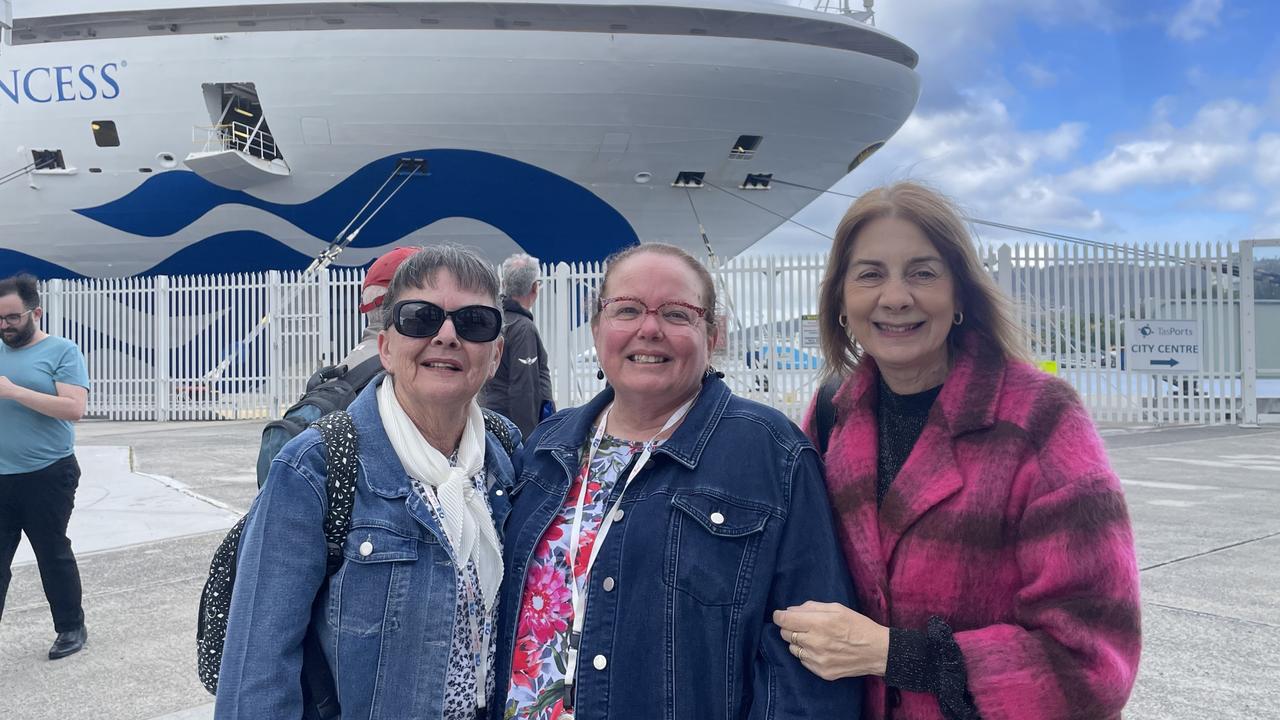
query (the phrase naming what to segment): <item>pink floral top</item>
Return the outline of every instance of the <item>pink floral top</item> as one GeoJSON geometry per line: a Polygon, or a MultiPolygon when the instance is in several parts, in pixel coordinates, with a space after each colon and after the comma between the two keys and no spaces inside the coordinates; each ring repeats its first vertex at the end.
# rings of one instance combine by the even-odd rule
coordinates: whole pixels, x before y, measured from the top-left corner
{"type": "MultiPolygon", "coordinates": [[[[645,443],[627,441],[605,434],[589,468],[584,465],[569,489],[564,506],[537,545],[528,570],[521,603],[510,681],[504,715],[505,720],[557,720],[564,713],[563,692],[573,614],[569,566],[569,545],[576,505],[582,482],[588,482],[583,514],[579,548],[573,573],[581,588],[585,587],[585,571],[595,539],[614,489],[634,454],[642,452],[645,443]]],[[[591,451],[589,440],[581,452],[584,458],[591,451]]]]}

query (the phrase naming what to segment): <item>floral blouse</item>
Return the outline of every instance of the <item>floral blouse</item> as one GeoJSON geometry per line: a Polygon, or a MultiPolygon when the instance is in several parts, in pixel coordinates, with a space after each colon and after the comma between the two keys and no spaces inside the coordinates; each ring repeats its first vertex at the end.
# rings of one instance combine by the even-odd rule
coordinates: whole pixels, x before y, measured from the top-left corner
{"type": "Polygon", "coordinates": [[[584,465],[569,489],[564,506],[537,545],[528,570],[520,608],[511,676],[504,716],[505,720],[557,720],[564,713],[563,694],[573,613],[569,560],[570,539],[578,498],[583,482],[587,482],[578,553],[572,576],[582,589],[586,586],[586,568],[595,539],[615,488],[634,455],[643,451],[644,443],[627,441],[605,434],[588,468],[584,460],[590,453],[590,439],[582,448],[584,465]]]}
{"type": "MultiPolygon", "coordinates": [[[[446,672],[443,720],[475,720],[477,715],[476,696],[477,677],[480,669],[480,652],[485,652],[487,672],[486,697],[492,698],[495,685],[493,670],[496,651],[495,612],[486,613],[484,606],[477,569],[474,561],[468,561],[466,566],[457,570],[457,589],[454,627],[449,660],[446,672]]],[[[424,486],[415,479],[411,483],[414,490],[427,504],[435,520],[443,526],[443,510],[433,490],[424,486]]],[[[471,479],[475,488],[487,500],[486,473],[482,471],[471,479]]],[[[456,453],[450,458],[451,464],[456,464],[456,453]]]]}

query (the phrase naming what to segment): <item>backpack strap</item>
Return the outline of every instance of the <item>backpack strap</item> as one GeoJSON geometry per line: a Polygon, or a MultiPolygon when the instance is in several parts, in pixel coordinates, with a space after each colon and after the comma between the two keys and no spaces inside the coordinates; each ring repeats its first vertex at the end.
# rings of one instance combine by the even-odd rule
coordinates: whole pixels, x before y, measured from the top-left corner
{"type": "Polygon", "coordinates": [[[327,548],[328,575],[335,572],[343,560],[342,550],[349,528],[356,487],[358,460],[358,434],[351,417],[347,412],[340,410],[329,414],[314,423],[322,435],[327,451],[326,474],[326,491],[328,504],[323,527],[327,548]]]}
{"type": "Polygon", "coordinates": [[[825,456],[829,443],[829,439],[837,420],[837,412],[833,399],[844,379],[838,376],[833,376],[822,383],[818,392],[815,411],[817,431],[818,447],[821,456],[825,456]]]}
{"type": "Polygon", "coordinates": [[[509,456],[513,455],[515,451],[515,444],[512,438],[510,429],[505,418],[499,414],[487,408],[482,408],[482,412],[486,431],[495,436],[509,456]]]}

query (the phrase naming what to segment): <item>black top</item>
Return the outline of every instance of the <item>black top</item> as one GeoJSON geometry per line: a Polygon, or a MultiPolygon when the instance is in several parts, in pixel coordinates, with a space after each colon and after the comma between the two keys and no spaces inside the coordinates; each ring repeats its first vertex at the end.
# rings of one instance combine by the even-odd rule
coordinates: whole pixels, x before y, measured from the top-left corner
{"type": "MultiPolygon", "coordinates": [[[[942,618],[933,616],[925,629],[890,628],[890,643],[885,681],[889,687],[915,692],[928,692],[937,696],[942,715],[949,720],[981,720],[969,691],[963,656],[954,638],[952,630],[942,618]]],[[[877,503],[881,505],[893,481],[905,463],[924,429],[931,409],[941,390],[942,385],[917,393],[901,395],[893,392],[880,377],[876,410],[878,424],[877,503]]]]}
{"type": "Polygon", "coordinates": [[[925,425],[931,408],[941,390],[942,385],[917,393],[900,395],[892,391],[880,376],[876,411],[878,424],[877,503],[882,504],[887,491],[908,458],[925,425]]]}

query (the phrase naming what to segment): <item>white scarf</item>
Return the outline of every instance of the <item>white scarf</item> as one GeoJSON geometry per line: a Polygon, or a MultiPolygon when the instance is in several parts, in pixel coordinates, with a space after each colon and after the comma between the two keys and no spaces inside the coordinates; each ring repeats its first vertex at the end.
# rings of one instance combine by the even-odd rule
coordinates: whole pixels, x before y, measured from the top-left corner
{"type": "Polygon", "coordinates": [[[442,511],[442,524],[460,570],[471,560],[475,561],[486,612],[493,609],[503,572],[502,550],[484,495],[476,490],[472,478],[484,470],[485,433],[483,416],[477,403],[472,399],[468,409],[468,417],[458,450],[457,465],[451,466],[448,458],[426,441],[395,396],[392,376],[387,376],[377,392],[378,406],[383,425],[392,446],[407,473],[425,486],[434,489],[442,511]]]}

